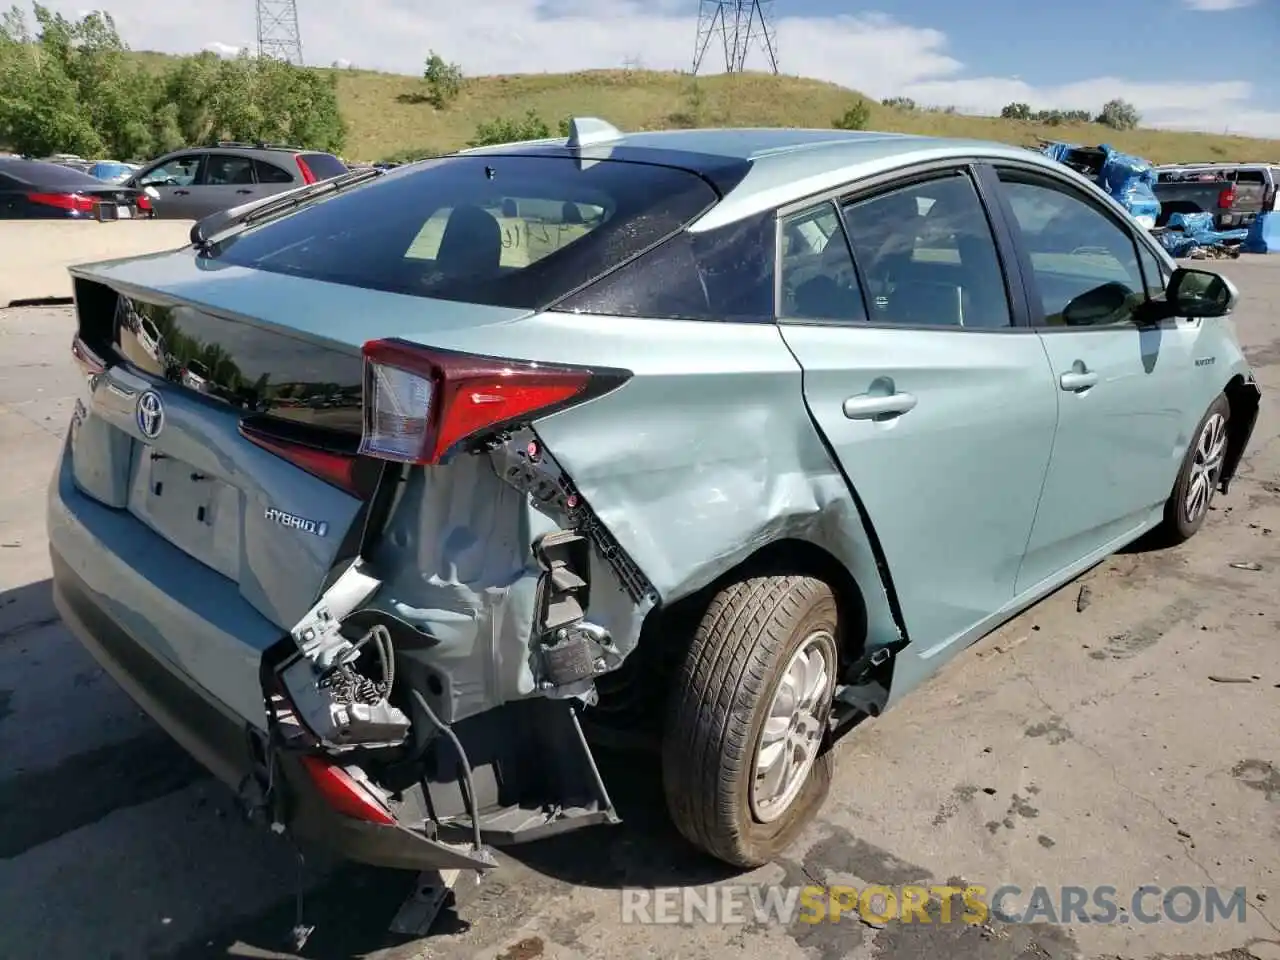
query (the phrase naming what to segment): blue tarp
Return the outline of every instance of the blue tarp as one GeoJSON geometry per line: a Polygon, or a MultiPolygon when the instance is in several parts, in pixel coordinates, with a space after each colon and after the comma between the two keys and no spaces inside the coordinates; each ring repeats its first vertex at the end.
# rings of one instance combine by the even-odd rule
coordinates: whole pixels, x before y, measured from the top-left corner
{"type": "Polygon", "coordinates": [[[1173,257],[1186,257],[1197,247],[1215,248],[1231,246],[1245,240],[1249,233],[1247,228],[1222,231],[1215,230],[1213,213],[1172,213],[1167,223],[1165,231],[1158,235],[1159,242],[1173,257]]]}
{"type": "Polygon", "coordinates": [[[1051,158],[1088,176],[1149,228],[1155,225],[1162,207],[1154,194],[1156,175],[1150,163],[1140,158],[1122,153],[1106,144],[1090,147],[1051,141],[1042,147],[1042,152],[1051,158]]]}
{"type": "Polygon", "coordinates": [[[1271,212],[1261,214],[1255,219],[1241,248],[1244,252],[1253,253],[1264,253],[1280,254],[1280,212],[1271,212]]]}

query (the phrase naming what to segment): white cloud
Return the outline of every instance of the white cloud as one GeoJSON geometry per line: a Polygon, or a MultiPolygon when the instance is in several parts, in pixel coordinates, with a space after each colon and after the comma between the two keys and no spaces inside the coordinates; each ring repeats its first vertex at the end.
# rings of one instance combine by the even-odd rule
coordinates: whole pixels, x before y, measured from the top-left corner
{"type": "MultiPolygon", "coordinates": [[[[467,74],[551,72],[616,67],[638,62],[650,69],[689,69],[694,47],[696,5],[690,0],[486,0],[482,3],[459,3],[455,0],[330,0],[302,5],[300,30],[306,62],[325,66],[339,60],[374,69],[417,74],[430,48],[459,63],[467,74]]],[[[1115,96],[1134,102],[1147,124],[1280,137],[1280,111],[1262,109],[1246,81],[1198,84],[1181,81],[1136,83],[1119,77],[1096,77],[1056,87],[1035,87],[1016,77],[973,75],[948,52],[946,35],[937,30],[905,24],[883,13],[780,18],[777,25],[779,61],[784,72],[833,81],[877,97],[903,95],[924,102],[991,114],[1013,100],[1041,107],[1096,109],[1115,96]]],[[[222,37],[217,46],[237,47],[257,44],[254,0],[207,0],[203,3],[158,3],[153,0],[100,0],[111,10],[126,41],[134,48],[187,52],[211,35],[222,37]]],[[[723,56],[714,40],[703,66],[707,72],[723,68],[723,56]]],[[[1183,0],[1201,7],[1238,4],[1252,0],[1183,0]]],[[[748,69],[765,69],[765,55],[756,49],[748,59],[748,69]]],[[[51,5],[73,15],[83,0],[65,3],[54,0],[51,5]]]]}
{"type": "Polygon", "coordinates": [[[1185,6],[1193,10],[1208,12],[1218,12],[1238,9],[1253,6],[1258,0],[1183,0],[1185,6]]]}
{"type": "Polygon", "coordinates": [[[203,50],[215,53],[222,57],[234,57],[240,52],[241,48],[235,45],[214,41],[204,45],[203,50]]]}

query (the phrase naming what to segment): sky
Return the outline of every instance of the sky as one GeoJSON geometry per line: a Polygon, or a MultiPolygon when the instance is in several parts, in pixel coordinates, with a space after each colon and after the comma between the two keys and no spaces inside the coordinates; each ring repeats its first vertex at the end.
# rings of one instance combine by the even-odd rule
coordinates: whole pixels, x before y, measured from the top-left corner
{"type": "MultiPolygon", "coordinates": [[[[842,0],[772,0],[780,71],[837,82],[877,98],[906,95],[923,105],[954,105],[963,112],[996,113],[1010,101],[1028,102],[1033,108],[1096,109],[1115,96],[1131,101],[1143,116],[1143,125],[1280,138],[1280,0],[1073,0],[1069,3],[1037,3],[1032,0],[899,0],[856,7],[842,0]]],[[[430,48],[471,75],[638,66],[651,69],[689,69],[695,44],[699,0],[297,0],[305,62],[417,74],[430,48]]],[[[256,43],[255,0],[101,0],[131,48],[183,53],[209,49],[228,54],[256,43]]],[[[85,0],[45,0],[47,5],[71,17],[86,13],[85,0]]],[[[752,50],[747,69],[768,69],[763,51],[752,50]]],[[[713,51],[707,54],[704,72],[723,70],[713,51]]]]}

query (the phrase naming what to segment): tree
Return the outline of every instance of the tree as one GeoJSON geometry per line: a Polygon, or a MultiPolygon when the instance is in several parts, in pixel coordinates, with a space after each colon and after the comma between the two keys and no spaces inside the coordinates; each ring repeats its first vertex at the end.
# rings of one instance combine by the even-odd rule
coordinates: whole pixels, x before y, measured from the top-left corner
{"type": "Polygon", "coordinates": [[[161,74],[150,73],[130,57],[109,13],[93,12],[72,21],[36,3],[34,10],[38,32],[33,33],[19,7],[0,17],[0,139],[22,153],[40,156],[61,152],[126,159],[149,157],[181,146],[219,139],[283,140],[314,149],[339,151],[345,138],[345,126],[338,110],[336,76],[245,54],[227,61],[212,53],[174,59],[161,74]]]}
{"type": "Polygon", "coordinates": [[[463,74],[458,64],[447,62],[434,51],[430,51],[426,62],[423,76],[427,87],[426,99],[438,109],[443,109],[452,103],[460,94],[463,81],[463,74]]]}
{"type": "Polygon", "coordinates": [[[881,105],[888,108],[908,112],[912,112],[918,109],[917,103],[912,98],[899,96],[897,97],[885,98],[881,100],[881,105]]]}
{"type": "Polygon", "coordinates": [[[530,109],[522,118],[498,118],[478,124],[472,140],[468,141],[468,146],[476,147],[515,142],[551,138],[550,128],[534,109],[530,109]]]}
{"type": "Polygon", "coordinates": [[[1002,119],[1021,121],[1031,120],[1033,113],[1029,104],[1018,102],[1013,102],[1005,106],[1002,110],[1000,115],[1002,119]]]}
{"type": "Polygon", "coordinates": [[[1135,106],[1127,101],[1117,98],[1106,103],[1094,121],[1117,130],[1122,131],[1135,129],[1139,125],[1141,117],[1135,106]]]}
{"type": "Polygon", "coordinates": [[[839,117],[832,121],[833,128],[844,130],[861,130],[866,129],[871,113],[870,106],[865,99],[859,98],[839,117]]]}

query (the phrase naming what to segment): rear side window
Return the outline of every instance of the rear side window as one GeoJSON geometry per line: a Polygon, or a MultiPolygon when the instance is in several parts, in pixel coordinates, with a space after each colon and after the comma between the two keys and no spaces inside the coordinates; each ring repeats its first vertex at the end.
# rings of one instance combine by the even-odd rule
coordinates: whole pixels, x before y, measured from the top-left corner
{"type": "Polygon", "coordinates": [[[242,185],[255,183],[253,168],[253,162],[250,158],[235,155],[215,154],[208,158],[203,182],[207,185],[242,185]]]}
{"type": "Polygon", "coordinates": [[[298,156],[299,158],[315,176],[317,180],[323,180],[342,175],[348,172],[348,168],[342,162],[332,155],[324,153],[305,153],[298,156]]]}
{"type": "Polygon", "coordinates": [[[770,211],[716,229],[694,233],[684,231],[554,306],[557,311],[668,319],[773,322],[775,215],[770,211]]]}
{"type": "Polygon", "coordinates": [[[843,206],[843,215],[854,257],[862,276],[871,322],[920,326],[950,326],[972,328],[1003,328],[1011,326],[1012,320],[999,253],[981,201],[970,178],[958,173],[931,179],[843,206]]]}
{"type": "Polygon", "coordinates": [[[449,156],[421,163],[301,208],[295,213],[227,239],[208,254],[229,264],[358,287],[431,298],[526,309],[539,309],[626,262],[677,231],[718,199],[708,182],[687,171],[658,165],[605,160],[581,168],[570,156],[449,156]]]}
{"type": "Polygon", "coordinates": [[[1242,170],[1237,173],[1236,182],[1242,184],[1246,184],[1261,185],[1265,183],[1265,179],[1262,170],[1242,170]]]}
{"type": "Polygon", "coordinates": [[[287,171],[267,162],[255,159],[253,162],[258,184],[288,184],[294,182],[294,178],[287,171]]]}
{"type": "Polygon", "coordinates": [[[780,227],[782,251],[779,315],[784,318],[804,320],[866,321],[867,315],[864,298],[838,212],[833,204],[828,203],[784,220],[780,227]]]}

